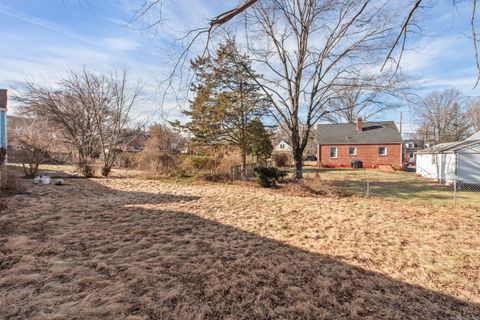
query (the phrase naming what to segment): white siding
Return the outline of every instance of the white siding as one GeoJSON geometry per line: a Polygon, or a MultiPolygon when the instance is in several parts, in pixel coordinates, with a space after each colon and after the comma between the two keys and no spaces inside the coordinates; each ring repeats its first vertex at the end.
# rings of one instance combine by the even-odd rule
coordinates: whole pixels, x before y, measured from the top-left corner
{"type": "Polygon", "coordinates": [[[438,180],[442,182],[450,181],[454,180],[455,176],[455,154],[417,154],[416,173],[424,177],[433,179],[438,180]]]}
{"type": "Polygon", "coordinates": [[[462,150],[458,155],[458,176],[459,180],[465,183],[480,184],[480,146],[477,146],[468,150],[462,150]]]}

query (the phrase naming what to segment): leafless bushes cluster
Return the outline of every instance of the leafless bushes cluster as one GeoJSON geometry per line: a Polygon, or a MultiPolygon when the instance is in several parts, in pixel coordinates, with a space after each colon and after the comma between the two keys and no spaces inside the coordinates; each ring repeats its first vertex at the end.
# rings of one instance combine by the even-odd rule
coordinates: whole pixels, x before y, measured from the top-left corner
{"type": "Polygon", "coordinates": [[[39,165],[43,163],[50,158],[50,153],[53,147],[60,143],[58,133],[49,123],[38,118],[36,119],[24,119],[21,124],[17,124],[12,130],[13,137],[11,139],[12,143],[18,147],[18,151],[23,167],[26,178],[31,178],[37,175],[39,170],[39,165]]]}
{"type": "Polygon", "coordinates": [[[0,211],[6,209],[8,202],[8,197],[21,193],[26,192],[26,186],[24,182],[19,179],[13,173],[8,171],[5,169],[0,169],[0,211]]]}
{"type": "Polygon", "coordinates": [[[347,188],[338,185],[333,182],[328,180],[322,179],[318,173],[312,177],[306,177],[301,180],[295,180],[291,181],[283,186],[283,192],[291,195],[308,197],[309,196],[319,196],[342,197],[348,197],[353,195],[353,193],[348,191],[347,188]]]}
{"type": "Polygon", "coordinates": [[[165,177],[190,178],[211,181],[227,181],[230,177],[230,170],[232,166],[237,165],[241,162],[240,156],[218,155],[207,156],[205,155],[182,155],[173,153],[161,152],[155,153],[147,152],[143,152],[134,156],[134,167],[143,170],[147,176],[165,177]]]}
{"type": "Polygon", "coordinates": [[[165,125],[157,124],[150,127],[148,138],[146,139],[143,150],[137,153],[126,153],[122,155],[124,164],[129,167],[141,170],[148,176],[163,177],[198,178],[216,181],[223,181],[229,178],[230,172],[230,168],[234,165],[238,165],[241,161],[240,156],[222,151],[216,152],[212,150],[208,155],[201,154],[193,155],[181,154],[181,149],[185,148],[186,140],[181,134],[165,125]]]}
{"type": "MultiPolygon", "coordinates": [[[[21,111],[23,115],[36,119],[37,123],[42,122],[53,124],[61,135],[62,141],[71,146],[75,151],[75,161],[81,172],[88,177],[94,176],[97,169],[97,161],[100,160],[103,175],[108,176],[117,156],[117,150],[121,140],[121,136],[129,121],[130,111],[138,99],[140,89],[138,85],[130,87],[126,71],[98,75],[84,68],[81,72],[71,72],[69,76],[60,81],[55,88],[31,82],[27,82],[23,88],[18,91],[14,98],[21,104],[21,111]]],[[[25,144],[31,149],[32,140],[25,144]]],[[[41,134],[35,131],[35,135],[41,134]]],[[[38,146],[35,139],[35,146],[38,146]]]]}

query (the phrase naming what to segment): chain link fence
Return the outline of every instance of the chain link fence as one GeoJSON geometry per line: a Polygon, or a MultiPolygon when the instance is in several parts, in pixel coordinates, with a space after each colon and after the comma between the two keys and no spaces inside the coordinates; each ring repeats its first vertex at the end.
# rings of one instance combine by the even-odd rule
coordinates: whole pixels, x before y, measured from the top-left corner
{"type": "MultiPolygon", "coordinates": [[[[357,196],[426,203],[445,205],[465,205],[480,206],[480,180],[467,183],[455,177],[443,182],[432,179],[416,176],[414,168],[409,171],[381,171],[377,169],[337,169],[315,168],[307,168],[303,171],[305,179],[304,183],[317,194],[333,194],[341,196],[357,196]]],[[[242,166],[235,166],[231,168],[231,180],[242,180],[242,166]]],[[[254,163],[246,165],[245,170],[247,179],[253,179],[255,175],[255,168],[261,165],[254,163]]],[[[290,168],[281,168],[288,172],[288,178],[293,178],[294,170],[290,168]]],[[[274,165],[268,162],[267,166],[274,165]]]]}
{"type": "MultiPolygon", "coordinates": [[[[258,163],[254,163],[248,164],[245,167],[245,177],[248,179],[252,179],[256,177],[255,170],[255,168],[260,167],[269,167],[273,166],[273,162],[272,161],[268,161],[262,164],[258,163]]],[[[238,165],[236,166],[231,167],[230,172],[230,176],[232,180],[241,180],[243,179],[242,174],[242,165],[238,165]]]]}
{"type": "MultiPolygon", "coordinates": [[[[371,169],[308,169],[304,171],[304,176],[307,184],[312,184],[314,188],[321,189],[327,189],[333,193],[341,196],[348,195],[406,201],[450,205],[467,205],[480,206],[480,181],[471,183],[467,183],[463,182],[459,179],[452,179],[446,182],[442,182],[418,176],[414,172],[402,171],[397,171],[387,172],[371,169]]],[[[293,177],[293,170],[289,170],[290,177],[293,177]]]]}

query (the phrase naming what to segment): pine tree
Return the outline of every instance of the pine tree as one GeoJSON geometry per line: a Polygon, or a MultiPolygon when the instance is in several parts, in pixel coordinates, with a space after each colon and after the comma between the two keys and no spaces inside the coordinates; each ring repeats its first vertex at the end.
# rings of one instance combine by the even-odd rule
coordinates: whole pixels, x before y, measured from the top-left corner
{"type": "Polygon", "coordinates": [[[266,112],[266,100],[260,93],[259,87],[253,79],[252,75],[258,77],[252,68],[250,59],[247,55],[239,53],[234,40],[229,40],[220,45],[215,57],[201,58],[196,59],[192,64],[196,77],[196,81],[192,88],[196,96],[190,105],[191,109],[185,114],[191,117],[191,122],[187,123],[187,128],[192,132],[196,141],[212,144],[227,144],[235,146],[239,149],[242,157],[242,175],[245,179],[245,169],[249,147],[249,141],[248,128],[253,119],[260,116],[266,112]]]}
{"type": "Polygon", "coordinates": [[[247,130],[249,147],[248,145],[248,153],[256,157],[258,163],[259,162],[264,161],[272,154],[273,148],[270,135],[265,128],[260,118],[254,118],[249,125],[247,130]]]}

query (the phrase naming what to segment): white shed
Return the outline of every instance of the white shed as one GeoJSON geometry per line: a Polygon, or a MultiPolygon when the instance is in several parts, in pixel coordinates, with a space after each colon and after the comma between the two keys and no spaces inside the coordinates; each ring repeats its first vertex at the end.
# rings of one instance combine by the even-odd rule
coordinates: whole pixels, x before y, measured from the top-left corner
{"type": "Polygon", "coordinates": [[[467,140],[462,142],[444,143],[417,152],[416,173],[424,177],[434,179],[443,182],[453,182],[456,178],[460,182],[468,184],[480,184],[480,140],[467,140]]]}

